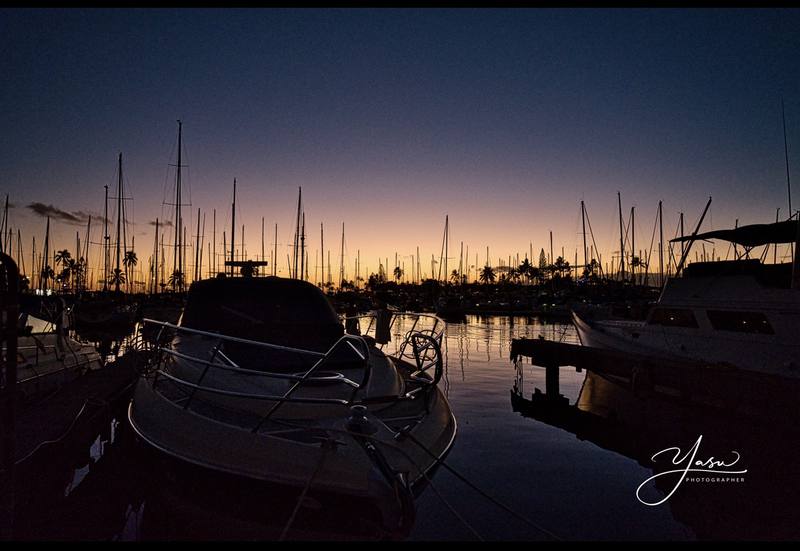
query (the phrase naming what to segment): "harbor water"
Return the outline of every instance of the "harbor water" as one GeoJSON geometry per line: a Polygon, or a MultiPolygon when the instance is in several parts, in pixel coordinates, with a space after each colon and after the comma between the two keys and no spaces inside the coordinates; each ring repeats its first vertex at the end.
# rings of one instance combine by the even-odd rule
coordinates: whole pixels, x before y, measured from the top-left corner
{"type": "MultiPolygon", "coordinates": [[[[576,432],[558,423],[557,416],[538,419],[513,411],[510,391],[516,387],[524,399],[545,386],[545,371],[526,360],[515,363],[510,356],[511,339],[524,338],[579,343],[572,324],[517,316],[467,316],[467,323],[448,323],[443,348],[447,368],[440,383],[459,425],[455,442],[445,461],[416,500],[416,517],[407,539],[420,541],[487,540],[497,541],[572,540],[679,540],[744,538],[777,539],[800,536],[800,518],[791,498],[800,486],[792,465],[797,439],[794,433],[745,424],[727,418],[724,413],[699,412],[680,404],[643,400],[611,381],[567,367],[560,368],[560,392],[570,404],[596,415],[597,422],[576,432]],[[736,467],[748,470],[738,481],[680,483],[681,475],[643,484],[657,472],[652,456],[671,445],[687,453],[696,443],[697,460],[712,455],[729,463],[733,451],[741,458],[736,467]]],[[[28,498],[16,521],[17,536],[23,539],[106,540],[231,540],[278,539],[283,522],[275,522],[273,509],[292,509],[294,503],[274,503],[272,495],[240,488],[202,499],[173,496],[167,476],[143,457],[124,416],[118,414],[84,451],[61,466],[46,458],[40,468],[53,471],[28,498]]],[[[319,514],[311,498],[297,514],[319,514]]],[[[400,324],[392,328],[397,344],[407,328],[400,324]]],[[[309,537],[327,540],[324,527],[309,537]]],[[[656,458],[669,465],[674,451],[656,458]]],[[[305,537],[289,530],[286,539],[305,537]]]]}

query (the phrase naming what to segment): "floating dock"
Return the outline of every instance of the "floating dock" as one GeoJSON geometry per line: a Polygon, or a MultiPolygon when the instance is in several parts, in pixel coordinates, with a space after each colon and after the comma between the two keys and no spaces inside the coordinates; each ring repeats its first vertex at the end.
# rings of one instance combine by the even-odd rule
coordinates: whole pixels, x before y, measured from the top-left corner
{"type": "Polygon", "coordinates": [[[644,397],[651,394],[689,404],[725,409],[728,413],[763,419],[778,419],[797,408],[796,398],[800,392],[800,377],[788,377],[740,369],[732,366],[676,360],[537,339],[513,339],[510,354],[513,361],[527,356],[534,365],[546,369],[545,394],[537,392],[531,399],[567,400],[559,392],[559,368],[568,366],[596,373],[628,388],[638,396],[644,397]]]}

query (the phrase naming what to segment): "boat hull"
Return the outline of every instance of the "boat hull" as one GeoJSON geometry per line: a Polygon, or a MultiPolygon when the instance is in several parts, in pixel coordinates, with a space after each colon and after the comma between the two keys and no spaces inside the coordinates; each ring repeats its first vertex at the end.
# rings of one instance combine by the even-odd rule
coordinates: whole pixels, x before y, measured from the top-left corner
{"type": "MultiPolygon", "coordinates": [[[[456,433],[456,422],[445,396],[437,388],[431,387],[425,417],[409,433],[427,449],[423,449],[410,438],[396,439],[381,419],[414,417],[425,412],[423,397],[396,405],[371,406],[368,415],[378,430],[364,439],[353,434],[346,422],[350,410],[343,406],[336,410],[324,405],[326,413],[322,418],[286,418],[282,412],[275,422],[284,424],[283,431],[277,430],[274,424],[256,432],[252,427],[235,426],[186,409],[154,388],[152,381],[143,377],[137,384],[128,413],[129,422],[140,439],[158,458],[167,459],[177,475],[188,466],[202,478],[230,477],[286,490],[296,497],[307,485],[316,495],[345,497],[354,504],[354,509],[377,511],[383,534],[401,537],[408,531],[409,515],[408,504],[398,500],[397,489],[365,449],[365,442],[373,443],[393,471],[405,473],[410,489],[423,487],[427,478],[451,447],[456,433]],[[330,447],[320,442],[335,442],[330,447]]],[[[263,403],[263,412],[267,411],[272,402],[263,403]]]]}

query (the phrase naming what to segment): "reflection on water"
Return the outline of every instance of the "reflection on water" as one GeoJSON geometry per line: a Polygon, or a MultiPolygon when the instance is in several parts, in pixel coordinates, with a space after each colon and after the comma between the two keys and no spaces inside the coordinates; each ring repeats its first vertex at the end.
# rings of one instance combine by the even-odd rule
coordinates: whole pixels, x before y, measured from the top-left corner
{"type": "MultiPolygon", "coordinates": [[[[442,383],[460,428],[446,463],[491,496],[533,522],[527,524],[486,499],[447,470],[440,469],[416,501],[417,515],[409,540],[470,540],[478,536],[488,540],[550,540],[540,527],[566,540],[673,540],[703,538],[797,538],[799,524],[792,499],[799,487],[792,465],[797,437],[787,429],[777,438],[772,430],[673,404],[633,397],[610,381],[569,368],[560,369],[560,390],[569,400],[568,409],[528,411],[525,416],[511,410],[510,391],[517,376],[524,378],[524,398],[529,398],[535,386],[544,389],[545,371],[528,363],[519,364],[520,374],[509,357],[511,338],[540,338],[577,344],[577,336],[571,325],[510,316],[468,317],[466,324],[448,324],[443,350],[448,365],[442,383]],[[746,484],[685,484],[661,506],[648,507],[636,498],[637,487],[654,473],[651,455],[671,445],[688,449],[702,433],[702,456],[728,457],[729,450],[737,450],[748,469],[746,484]]],[[[168,477],[134,442],[124,414],[117,414],[118,425],[109,423],[105,435],[89,435],[82,453],[66,462],[54,492],[40,492],[25,509],[37,521],[20,522],[20,537],[37,538],[141,540],[154,539],[276,539],[298,496],[258,493],[252,487],[216,489],[216,497],[209,499],[204,480],[196,479],[190,484],[168,477]]],[[[297,531],[288,538],[336,539],[351,530],[369,538],[368,521],[352,519],[347,504],[333,504],[306,498],[297,511],[297,531]]],[[[646,488],[642,495],[652,500],[663,498],[672,487],[664,478],[646,488]]],[[[394,341],[389,346],[398,346],[409,327],[401,323],[393,327],[394,341]]],[[[124,337],[114,341],[124,347],[124,337]]]]}

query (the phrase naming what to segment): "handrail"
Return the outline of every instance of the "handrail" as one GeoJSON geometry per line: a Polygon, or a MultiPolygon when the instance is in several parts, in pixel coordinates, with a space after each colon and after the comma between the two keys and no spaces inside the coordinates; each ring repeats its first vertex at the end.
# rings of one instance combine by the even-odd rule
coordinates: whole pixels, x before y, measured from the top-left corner
{"type": "Polygon", "coordinates": [[[171,328],[188,333],[212,337],[218,341],[211,361],[185,354],[156,343],[155,348],[158,366],[155,370],[152,385],[156,385],[158,376],[162,376],[178,384],[192,389],[187,402],[183,407],[187,409],[192,397],[199,391],[235,397],[272,401],[276,402],[260,420],[252,432],[257,432],[263,423],[286,401],[305,403],[352,405],[356,392],[367,384],[370,372],[369,349],[363,338],[346,334],[339,338],[325,353],[321,353],[246,339],[184,327],[145,318],[142,322],[161,326],[159,337],[165,328],[171,328]],[[221,352],[220,347],[225,341],[242,343],[254,346],[310,355],[318,357],[312,366],[302,374],[290,374],[248,369],[240,367],[221,352]],[[209,368],[214,368],[251,375],[295,381],[290,388],[283,396],[248,393],[201,385],[209,368]],[[359,357],[359,363],[363,364],[364,376],[360,384],[339,373],[329,376],[312,377],[313,373],[326,364],[336,350],[345,344],[359,357]],[[292,395],[302,384],[309,382],[328,382],[345,384],[353,388],[348,398],[315,398],[293,397],[292,395]],[[163,354],[205,366],[199,379],[195,382],[188,381],[161,368],[163,354]],[[229,365],[213,361],[217,355],[221,356],[229,365]]]}
{"type": "Polygon", "coordinates": [[[148,323],[166,328],[174,329],[180,332],[185,332],[227,341],[251,345],[303,354],[311,356],[324,357],[325,353],[278,345],[236,337],[195,329],[183,326],[179,326],[166,322],[145,318],[142,321],[143,325],[148,323]]]}
{"type": "MultiPolygon", "coordinates": [[[[284,401],[283,397],[275,395],[268,395],[256,394],[225,390],[206,386],[198,385],[174,376],[163,370],[159,369],[158,372],[169,379],[181,385],[187,386],[194,389],[224,395],[236,397],[265,400],[268,401],[284,401]]],[[[334,403],[344,405],[349,405],[349,400],[333,398],[294,398],[289,401],[309,403],[334,403]]]]}
{"type": "MultiPolygon", "coordinates": [[[[176,325],[166,322],[144,318],[142,326],[149,323],[160,327],[159,335],[151,350],[155,351],[156,366],[152,383],[154,388],[160,375],[178,384],[192,389],[188,402],[182,406],[188,408],[191,398],[199,391],[241,398],[247,398],[275,402],[252,430],[255,434],[271,416],[286,402],[295,402],[315,404],[336,404],[350,406],[356,403],[356,392],[366,387],[370,377],[370,348],[362,336],[345,333],[324,353],[317,352],[225,335],[176,325]],[[316,361],[303,373],[279,373],[243,368],[223,354],[221,348],[224,342],[242,343],[256,347],[287,351],[316,357],[316,361]],[[255,376],[293,381],[289,389],[282,395],[272,395],[243,392],[208,386],[202,384],[207,372],[213,368],[255,376]],[[208,337],[217,340],[211,360],[183,353],[163,344],[161,336],[166,329],[208,337]],[[363,365],[364,376],[360,383],[353,381],[342,374],[314,376],[342,346],[349,347],[359,358],[358,363],[363,365]],[[353,388],[348,398],[315,398],[293,397],[294,393],[305,384],[315,382],[341,383],[353,388]],[[194,383],[161,368],[167,358],[178,359],[203,366],[202,373],[194,383]],[[222,361],[217,360],[217,356],[222,356],[222,361]]],[[[432,314],[423,314],[407,312],[392,312],[391,328],[398,317],[414,315],[414,322],[410,330],[405,333],[403,341],[396,353],[399,358],[412,358],[416,368],[407,378],[421,385],[393,399],[413,399],[418,393],[437,385],[443,373],[443,363],[441,345],[445,324],[440,318],[432,314]],[[418,329],[421,318],[431,319],[433,323],[431,327],[418,329]],[[433,377],[425,373],[434,367],[433,377]],[[406,351],[410,343],[412,352],[406,351]]],[[[343,319],[371,319],[368,330],[374,327],[375,313],[357,316],[343,317],[343,319]]]]}
{"type": "MultiPolygon", "coordinates": [[[[225,365],[193,357],[165,347],[159,347],[159,351],[189,361],[212,367],[214,367],[229,371],[271,378],[293,380],[301,380],[303,376],[299,375],[279,373],[242,368],[235,365],[225,365]]],[[[338,373],[337,376],[323,377],[318,377],[311,379],[314,381],[340,381],[353,387],[358,388],[358,384],[338,373]]],[[[218,355],[223,355],[219,351],[218,355]]]]}

